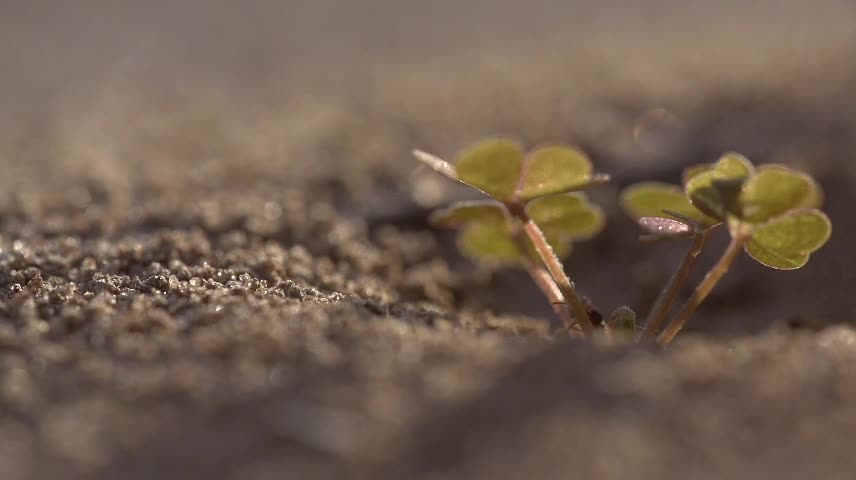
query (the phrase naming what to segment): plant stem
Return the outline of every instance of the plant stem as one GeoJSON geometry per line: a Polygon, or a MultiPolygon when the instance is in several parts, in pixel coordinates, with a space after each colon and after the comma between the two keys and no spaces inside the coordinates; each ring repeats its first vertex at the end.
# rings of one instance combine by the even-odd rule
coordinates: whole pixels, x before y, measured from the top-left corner
{"type": "Polygon", "coordinates": [[[554,280],[563,296],[568,303],[575,319],[582,330],[584,336],[589,337],[593,332],[593,327],[586,308],[564,270],[560,261],[549,244],[541,229],[533,220],[529,218],[522,206],[515,204],[508,204],[507,207],[512,214],[519,219],[523,226],[524,231],[531,241],[542,262],[554,280]]]}
{"type": "MultiPolygon", "coordinates": [[[[580,336],[581,332],[574,327],[576,322],[561,291],[551,275],[536,259],[532,258],[528,255],[524,255],[524,261],[527,271],[550,303],[556,315],[560,318],[570,336],[580,336]]],[[[513,236],[521,252],[527,252],[526,237],[521,229],[517,228],[513,236]]]]}
{"type": "Polygon", "coordinates": [[[574,327],[575,321],[573,316],[565,299],[552,277],[547,270],[533,262],[528,262],[527,270],[532,278],[550,302],[553,309],[556,314],[562,321],[571,336],[580,336],[581,332],[574,327]]]}
{"type": "Polygon", "coordinates": [[[674,300],[689,274],[707,238],[707,234],[704,230],[693,236],[693,242],[676,271],[658,297],[637,337],[637,342],[654,342],[659,331],[665,321],[668,312],[674,300]]]}
{"type": "Polygon", "coordinates": [[[668,346],[685,325],[689,319],[719,281],[723,277],[740,253],[743,246],[748,239],[748,235],[738,232],[732,235],[731,242],[719,260],[706,275],[686,302],[657,340],[658,344],[664,347],[668,346]]]}

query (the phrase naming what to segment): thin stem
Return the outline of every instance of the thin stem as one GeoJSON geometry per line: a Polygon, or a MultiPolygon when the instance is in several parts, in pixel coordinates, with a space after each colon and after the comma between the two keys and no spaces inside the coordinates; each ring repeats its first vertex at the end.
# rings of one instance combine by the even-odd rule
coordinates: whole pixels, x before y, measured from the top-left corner
{"type": "Polygon", "coordinates": [[[574,328],[575,320],[564,297],[552,277],[546,269],[537,265],[533,262],[528,262],[527,270],[532,278],[550,302],[553,309],[556,314],[562,321],[571,336],[580,336],[581,332],[578,329],[574,328]]]}
{"type": "Polygon", "coordinates": [[[525,234],[529,237],[536,251],[564,297],[568,303],[575,319],[582,330],[584,336],[589,337],[593,332],[593,326],[586,309],[569,278],[564,271],[561,263],[538,225],[529,217],[521,206],[516,204],[508,204],[507,207],[512,214],[519,219],[523,226],[525,234]]]}
{"type": "Polygon", "coordinates": [[[693,242],[679,266],[667,284],[658,297],[637,337],[637,342],[654,342],[666,318],[668,312],[681,287],[684,283],[707,239],[707,234],[704,230],[693,236],[693,242]]]}
{"type": "MultiPolygon", "coordinates": [[[[576,323],[565,299],[553,278],[547,270],[534,259],[528,255],[524,255],[524,262],[527,270],[533,280],[547,298],[556,314],[561,320],[571,336],[579,336],[581,332],[574,327],[576,323]]],[[[521,252],[527,252],[526,237],[521,229],[516,228],[513,236],[521,252]]]]}
{"type": "Polygon", "coordinates": [[[664,347],[668,346],[685,325],[689,319],[719,281],[723,277],[740,253],[748,238],[746,234],[738,231],[736,234],[732,234],[731,242],[719,260],[706,275],[686,302],[657,340],[658,344],[664,347]]]}

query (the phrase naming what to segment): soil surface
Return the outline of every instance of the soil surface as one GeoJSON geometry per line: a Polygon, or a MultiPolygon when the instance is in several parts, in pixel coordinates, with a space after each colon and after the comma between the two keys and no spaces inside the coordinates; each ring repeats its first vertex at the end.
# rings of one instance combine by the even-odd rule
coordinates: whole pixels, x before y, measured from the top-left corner
{"type": "MultiPolygon", "coordinates": [[[[852,199],[856,144],[856,9],[849,1],[690,2],[628,0],[597,7],[581,2],[396,2],[385,0],[315,2],[310,6],[190,0],[179,2],[99,2],[98,8],[9,2],[0,16],[0,166],[0,479],[547,478],[851,478],[856,466],[851,440],[856,433],[856,262],[852,199]],[[600,237],[577,245],[565,268],[604,315],[624,304],[643,315],[683,253],[683,244],[638,242],[638,230],[616,207],[618,189],[641,179],[677,182],[682,168],[737,149],[758,163],[780,162],[811,172],[824,187],[834,236],[803,270],[779,273],[741,257],[671,349],[582,344],[559,334],[549,306],[523,272],[478,267],[455,252],[453,235],[431,229],[424,220],[431,209],[473,194],[418,167],[408,152],[415,147],[446,156],[487,134],[513,135],[530,145],[557,140],[580,145],[615,181],[590,193],[607,213],[609,225],[600,237]]],[[[726,240],[720,234],[701,257],[702,267],[714,261],[726,240]]]]}

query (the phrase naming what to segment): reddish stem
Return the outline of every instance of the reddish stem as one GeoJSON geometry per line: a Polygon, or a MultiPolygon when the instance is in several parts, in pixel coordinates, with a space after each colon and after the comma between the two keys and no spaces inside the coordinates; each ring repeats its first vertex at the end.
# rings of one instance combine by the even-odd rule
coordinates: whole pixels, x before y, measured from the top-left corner
{"type": "Polygon", "coordinates": [[[660,329],[665,321],[668,312],[681,287],[686,280],[707,238],[707,233],[703,231],[693,236],[693,243],[676,271],[658,297],[647,318],[637,338],[638,342],[655,342],[660,329]]]}
{"type": "Polygon", "coordinates": [[[524,231],[531,241],[542,262],[554,280],[565,299],[568,303],[577,323],[586,337],[590,336],[594,329],[585,306],[576,291],[572,283],[564,270],[560,261],[549,244],[540,228],[526,213],[523,207],[517,204],[507,204],[508,209],[523,225],[524,231]]]}
{"type": "Polygon", "coordinates": [[[699,306],[705,299],[719,281],[723,277],[740,253],[749,237],[739,232],[732,236],[732,240],[720,259],[710,270],[696,288],[691,297],[687,300],[668,326],[658,338],[657,343],[664,347],[668,346],[682,329],[699,306]]]}

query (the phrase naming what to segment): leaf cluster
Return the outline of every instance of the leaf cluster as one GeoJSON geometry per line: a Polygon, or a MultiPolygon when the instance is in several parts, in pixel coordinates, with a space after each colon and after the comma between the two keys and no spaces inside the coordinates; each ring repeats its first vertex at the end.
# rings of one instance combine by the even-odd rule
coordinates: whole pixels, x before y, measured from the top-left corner
{"type": "Polygon", "coordinates": [[[655,182],[640,183],[627,188],[622,194],[622,204],[627,212],[652,233],[664,236],[684,236],[710,229],[720,224],[727,224],[732,235],[746,236],[744,248],[752,258],[769,267],[786,270],[801,268],[806,264],[811,254],[824,245],[831,235],[831,221],[819,208],[823,200],[822,191],[811,177],[782,165],[768,164],[756,168],[746,157],[730,152],[716,162],[687,168],[683,176],[683,187],[655,182]]]}
{"type": "Polygon", "coordinates": [[[589,202],[581,190],[608,180],[607,176],[594,173],[592,163],[582,151],[566,145],[544,146],[525,153],[519,143],[506,139],[488,139],[475,144],[459,153],[451,164],[426,154],[416,153],[419,159],[441,173],[481,191],[493,199],[480,201],[460,202],[434,213],[430,220],[436,226],[461,229],[458,239],[461,250],[470,257],[490,263],[517,263],[528,258],[537,258],[530,240],[519,233],[520,225],[508,209],[522,209],[525,215],[539,226],[556,255],[563,259],[570,253],[572,241],[589,238],[600,232],[606,222],[602,210],[589,202]]]}

